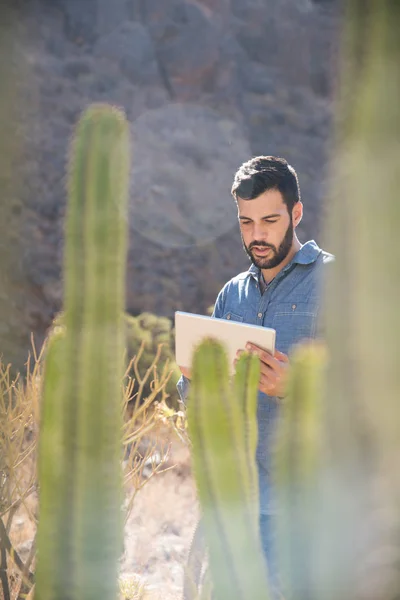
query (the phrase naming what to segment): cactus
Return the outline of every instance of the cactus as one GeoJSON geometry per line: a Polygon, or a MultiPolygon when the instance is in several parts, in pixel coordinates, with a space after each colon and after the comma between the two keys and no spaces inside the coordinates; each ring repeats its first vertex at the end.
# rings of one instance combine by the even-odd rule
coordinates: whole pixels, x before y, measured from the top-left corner
{"type": "Polygon", "coordinates": [[[127,245],[127,211],[129,160],[129,139],[128,128],[124,115],[116,109],[103,105],[93,105],[83,116],[78,126],[70,160],[68,209],[66,223],[65,281],[65,330],[57,327],[47,347],[41,422],[39,461],[40,509],[38,535],[37,600],[83,600],[115,598],[117,593],[117,568],[122,545],[122,477],[120,459],[122,416],[121,382],[124,366],[123,316],[125,272],[127,245]]]}
{"type": "Polygon", "coordinates": [[[343,72],[338,117],[337,135],[329,218],[327,224],[330,248],[337,255],[326,288],[326,326],[330,360],[327,378],[324,416],[325,476],[321,520],[324,525],[324,538],[320,545],[320,590],[324,590],[326,599],[357,596],[361,583],[375,600],[397,597],[400,586],[398,566],[400,549],[392,544],[400,532],[400,478],[398,466],[400,427],[398,348],[400,329],[398,312],[400,247],[397,242],[400,207],[398,197],[400,182],[400,35],[400,3],[392,0],[346,0],[347,15],[343,47],[343,72]],[[375,532],[372,545],[366,544],[366,531],[375,532]],[[382,518],[392,513],[389,530],[382,518]],[[372,590],[379,580],[378,589],[372,590]]]}
{"type": "MultiPolygon", "coordinates": [[[[290,598],[329,600],[340,598],[371,598],[385,600],[398,597],[400,548],[397,542],[400,531],[400,479],[398,465],[400,432],[399,403],[400,379],[397,361],[399,336],[398,299],[400,249],[396,241],[400,213],[398,194],[400,183],[400,67],[400,3],[389,0],[347,0],[343,48],[343,66],[341,92],[338,108],[336,148],[332,168],[334,182],[328,205],[327,242],[336,259],[327,273],[325,288],[325,325],[329,359],[324,390],[319,399],[314,386],[309,392],[294,389],[300,377],[300,363],[293,374],[293,398],[289,400],[282,432],[293,430],[292,406],[305,407],[305,423],[310,410],[322,443],[307,437],[307,427],[297,427],[301,450],[289,456],[282,448],[277,475],[283,507],[280,539],[282,563],[290,598]],[[295,489],[287,474],[299,475],[300,487],[295,489]]],[[[319,377],[318,370],[313,376],[311,364],[306,367],[309,377],[319,377]]]]}
{"type": "Polygon", "coordinates": [[[256,426],[256,408],[259,371],[258,358],[245,354],[239,360],[233,385],[229,383],[228,364],[225,350],[214,340],[205,340],[196,351],[193,364],[192,385],[188,402],[188,425],[193,448],[193,466],[202,509],[202,519],[207,541],[213,587],[217,600],[234,599],[266,600],[268,593],[267,573],[259,539],[258,526],[258,493],[255,460],[255,449],[257,441],[256,426]]]}
{"type": "Polygon", "coordinates": [[[204,530],[204,526],[201,517],[196,525],[190,545],[186,564],[184,570],[183,595],[183,600],[199,600],[199,594],[203,584],[205,573],[208,573],[208,565],[207,544],[204,530]]]}
{"type": "Polygon", "coordinates": [[[321,428],[323,389],[326,361],[326,352],[322,344],[308,344],[300,346],[293,352],[286,397],[282,407],[282,417],[279,422],[274,460],[274,483],[277,493],[280,512],[277,518],[277,540],[280,571],[286,600],[316,600],[313,567],[316,544],[319,486],[321,471],[322,432],[321,428]]]}

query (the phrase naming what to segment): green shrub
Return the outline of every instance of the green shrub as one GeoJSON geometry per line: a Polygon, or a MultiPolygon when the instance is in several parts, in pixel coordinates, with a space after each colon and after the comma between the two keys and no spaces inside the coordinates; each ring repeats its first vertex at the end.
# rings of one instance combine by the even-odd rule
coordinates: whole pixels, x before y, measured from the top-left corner
{"type": "MultiPolygon", "coordinates": [[[[160,378],[164,370],[168,370],[171,374],[166,389],[170,398],[169,402],[174,404],[177,400],[176,383],[180,375],[179,369],[175,361],[175,339],[174,330],[170,319],[146,312],[136,316],[126,315],[125,319],[127,327],[127,347],[128,361],[140,355],[139,363],[141,373],[145,374],[149,369],[148,377],[143,386],[143,398],[150,393],[154,378],[160,378]]],[[[138,392],[140,382],[138,377],[134,387],[134,393],[138,392]]]]}

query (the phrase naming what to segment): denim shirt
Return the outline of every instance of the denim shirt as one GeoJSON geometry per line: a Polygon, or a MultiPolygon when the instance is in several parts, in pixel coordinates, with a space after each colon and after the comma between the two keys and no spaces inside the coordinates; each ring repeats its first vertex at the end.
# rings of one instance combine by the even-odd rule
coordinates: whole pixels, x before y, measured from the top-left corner
{"type": "MultiPolygon", "coordinates": [[[[260,290],[260,269],[252,265],[248,271],[241,273],[226,283],[218,295],[213,313],[214,317],[268,327],[276,329],[276,348],[287,355],[292,347],[302,340],[318,337],[318,315],[320,308],[321,293],[320,266],[333,260],[333,256],[321,250],[313,240],[303,245],[293,258],[267,286],[264,291],[260,290]]],[[[256,456],[259,477],[260,499],[260,513],[265,514],[273,514],[276,510],[270,483],[272,443],[280,412],[280,400],[259,392],[257,413],[258,425],[258,444],[256,456]]],[[[185,401],[189,392],[190,381],[182,376],[178,382],[177,387],[181,399],[185,401]]]]}

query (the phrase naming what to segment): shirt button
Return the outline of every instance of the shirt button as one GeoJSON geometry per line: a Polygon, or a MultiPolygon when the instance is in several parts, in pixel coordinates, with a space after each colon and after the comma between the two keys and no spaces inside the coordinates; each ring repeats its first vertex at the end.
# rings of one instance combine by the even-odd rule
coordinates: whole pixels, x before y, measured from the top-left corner
{"type": "Polygon", "coordinates": [[[292,310],[295,310],[297,306],[298,305],[294,304],[292,306],[292,310]]]}
{"type": "Polygon", "coordinates": [[[226,318],[229,320],[231,317],[231,316],[229,313],[226,318]]]}
{"type": "Polygon", "coordinates": [[[258,318],[260,318],[261,319],[263,315],[260,311],[258,314],[258,318]]]}

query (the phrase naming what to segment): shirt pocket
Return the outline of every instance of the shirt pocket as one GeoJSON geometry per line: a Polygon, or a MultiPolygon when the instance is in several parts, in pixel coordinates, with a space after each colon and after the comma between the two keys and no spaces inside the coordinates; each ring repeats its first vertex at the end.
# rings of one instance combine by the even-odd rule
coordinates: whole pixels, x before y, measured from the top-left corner
{"type": "Polygon", "coordinates": [[[243,316],[237,314],[237,313],[230,311],[224,312],[223,319],[230,320],[237,322],[243,322],[244,319],[243,316]]]}
{"type": "Polygon", "coordinates": [[[292,346],[306,339],[315,338],[316,333],[317,311],[316,305],[308,302],[292,302],[288,303],[280,303],[275,310],[272,322],[272,326],[276,331],[276,348],[282,352],[287,354],[292,346]]]}

